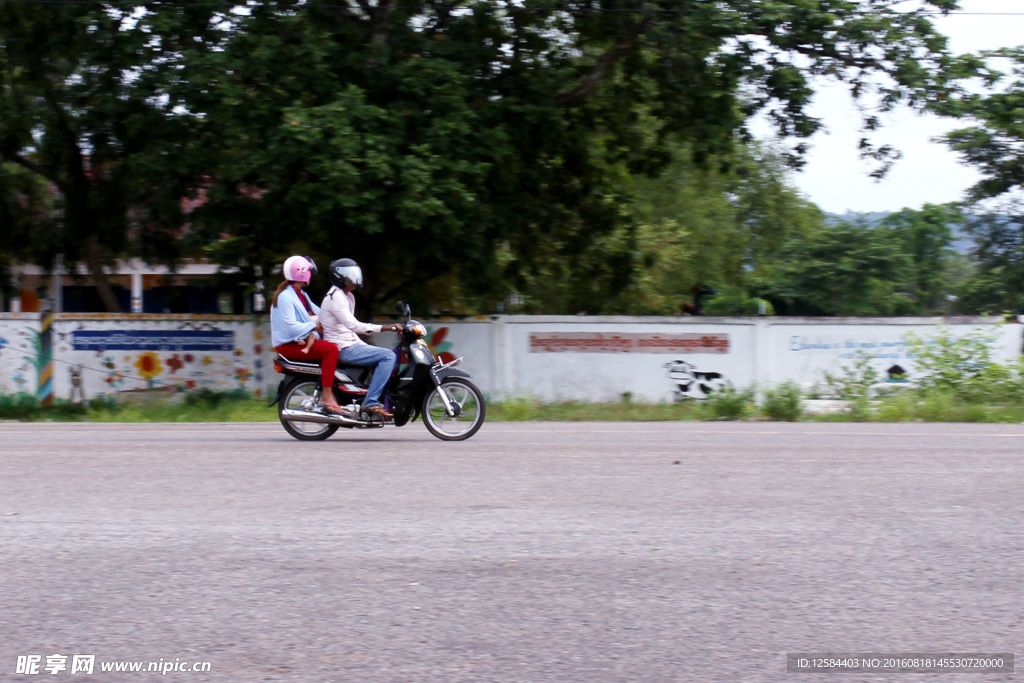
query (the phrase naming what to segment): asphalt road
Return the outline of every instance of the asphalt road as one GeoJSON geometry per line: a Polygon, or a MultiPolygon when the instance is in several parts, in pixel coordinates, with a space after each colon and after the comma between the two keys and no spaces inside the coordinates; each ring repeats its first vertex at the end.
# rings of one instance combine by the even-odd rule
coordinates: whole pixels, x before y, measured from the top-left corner
{"type": "Polygon", "coordinates": [[[435,440],[418,423],[402,429],[344,432],[320,444],[294,441],[276,424],[180,425],[0,424],[0,681],[589,681],[1003,681],[1010,674],[812,674],[787,672],[787,653],[999,653],[1024,651],[1024,426],[722,423],[490,423],[470,441],[450,444],[435,440]],[[187,665],[209,661],[210,672],[101,673],[101,664],[119,661],[187,665]],[[74,654],[95,655],[93,674],[69,674],[74,654]],[[68,670],[47,673],[47,655],[64,655],[68,670]],[[17,674],[30,666],[29,655],[38,655],[39,673],[17,674]]]}

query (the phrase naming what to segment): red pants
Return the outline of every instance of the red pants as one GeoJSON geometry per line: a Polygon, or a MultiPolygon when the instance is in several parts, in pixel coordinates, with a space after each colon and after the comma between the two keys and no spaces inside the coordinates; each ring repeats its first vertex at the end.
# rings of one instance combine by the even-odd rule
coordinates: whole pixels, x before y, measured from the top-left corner
{"type": "Polygon", "coordinates": [[[322,386],[327,387],[332,387],[338,361],[339,349],[336,344],[317,339],[307,354],[302,352],[306,345],[302,341],[283,344],[276,347],[276,351],[288,359],[302,361],[320,361],[322,386]]]}

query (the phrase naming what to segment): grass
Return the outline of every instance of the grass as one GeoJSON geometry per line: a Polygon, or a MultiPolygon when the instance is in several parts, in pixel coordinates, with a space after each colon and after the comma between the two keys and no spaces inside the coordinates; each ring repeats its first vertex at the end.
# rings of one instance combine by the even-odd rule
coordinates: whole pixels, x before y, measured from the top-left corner
{"type": "Polygon", "coordinates": [[[277,421],[277,409],[267,407],[269,399],[250,396],[244,393],[231,392],[227,393],[197,392],[173,400],[127,401],[119,403],[110,398],[101,398],[82,403],[58,401],[49,406],[40,406],[34,397],[25,394],[13,395],[0,395],[0,420],[35,421],[128,422],[236,422],[277,421]]]}
{"type": "Polygon", "coordinates": [[[626,401],[607,403],[590,403],[571,401],[552,403],[543,403],[532,399],[518,398],[503,402],[487,403],[487,420],[492,421],[661,421],[696,420],[702,419],[703,414],[697,402],[649,404],[626,401]]]}
{"type": "MultiPolygon", "coordinates": [[[[617,402],[589,403],[574,401],[547,403],[528,398],[520,398],[487,404],[488,421],[551,421],[574,422],[607,421],[660,421],[763,420],[841,422],[965,422],[1024,423],[1024,406],[1016,402],[971,402],[946,393],[904,392],[872,402],[852,402],[845,412],[823,415],[808,415],[791,387],[783,387],[773,392],[766,392],[760,405],[755,407],[753,391],[726,391],[707,400],[652,404],[637,402],[627,395],[617,402]]],[[[0,420],[34,421],[131,422],[277,422],[277,409],[267,407],[270,399],[238,393],[199,392],[173,400],[117,403],[111,399],[97,399],[81,405],[60,401],[42,408],[30,395],[0,395],[0,420]]]]}
{"type": "Polygon", "coordinates": [[[845,412],[813,417],[818,421],[843,422],[895,422],[1024,423],[1024,404],[1000,401],[984,402],[968,401],[947,393],[929,393],[905,392],[871,402],[851,402],[851,408],[845,412]]]}

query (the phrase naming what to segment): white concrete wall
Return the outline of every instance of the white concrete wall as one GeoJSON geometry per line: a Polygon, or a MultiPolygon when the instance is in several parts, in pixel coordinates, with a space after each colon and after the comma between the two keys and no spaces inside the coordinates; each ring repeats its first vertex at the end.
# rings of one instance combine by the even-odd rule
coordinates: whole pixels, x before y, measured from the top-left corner
{"type": "MultiPolygon", "coordinates": [[[[997,333],[996,359],[1009,362],[1021,354],[1024,324],[999,324],[999,320],[914,318],[886,319],[693,318],[553,316],[498,316],[469,319],[428,321],[428,341],[444,359],[464,357],[460,366],[473,374],[478,385],[494,399],[529,396],[542,400],[618,401],[626,392],[641,401],[673,401],[680,386],[671,374],[681,360],[698,373],[716,373],[738,388],[755,385],[763,389],[791,379],[807,387],[822,385],[825,371],[838,372],[859,348],[875,355],[874,365],[881,373],[896,363],[912,374],[914,365],[903,340],[909,331],[928,337],[944,322],[959,334],[983,328],[997,333]]],[[[53,333],[54,397],[72,398],[73,372],[78,372],[85,398],[178,385],[222,391],[240,388],[260,396],[275,387],[279,377],[273,370],[267,318],[240,316],[66,314],[57,316],[53,333]]],[[[34,314],[0,314],[0,393],[37,392],[40,315],[34,314]]],[[[397,337],[385,332],[374,342],[391,347],[397,337]]]]}
{"type": "Polygon", "coordinates": [[[1010,361],[1021,354],[1024,324],[1005,324],[995,319],[882,318],[878,319],[711,318],[506,316],[474,320],[433,321],[431,331],[444,330],[448,353],[466,358],[460,366],[472,372],[479,386],[496,398],[528,396],[547,401],[556,400],[608,401],[620,399],[625,392],[642,401],[672,400],[678,385],[670,376],[672,362],[685,360],[699,372],[721,374],[735,387],[769,387],[791,379],[808,388],[824,383],[824,371],[839,372],[859,348],[876,356],[872,363],[882,374],[895,363],[912,374],[914,365],[903,339],[909,331],[925,337],[936,333],[940,324],[948,324],[955,333],[965,334],[980,328],[997,332],[998,338],[994,355],[998,361],[1010,361]],[[692,342],[704,336],[717,341],[707,345],[692,342]]]}

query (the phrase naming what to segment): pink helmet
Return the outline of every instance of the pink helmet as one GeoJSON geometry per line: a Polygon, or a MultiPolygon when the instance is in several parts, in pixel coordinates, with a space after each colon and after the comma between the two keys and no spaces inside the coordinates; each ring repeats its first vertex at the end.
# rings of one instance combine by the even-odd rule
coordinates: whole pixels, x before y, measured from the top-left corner
{"type": "Polygon", "coordinates": [[[291,281],[309,283],[315,267],[306,257],[300,256],[290,256],[284,263],[282,268],[284,279],[291,281]]]}

